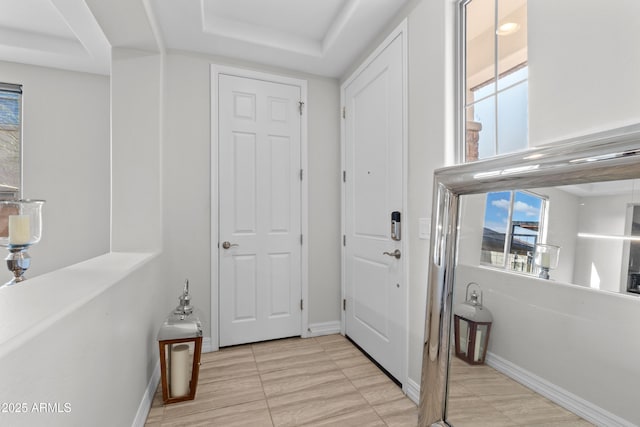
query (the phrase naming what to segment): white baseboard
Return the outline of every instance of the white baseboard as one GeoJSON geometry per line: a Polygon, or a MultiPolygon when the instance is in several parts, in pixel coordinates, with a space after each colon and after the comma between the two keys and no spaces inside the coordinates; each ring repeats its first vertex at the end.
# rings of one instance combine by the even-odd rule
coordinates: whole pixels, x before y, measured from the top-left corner
{"type": "Polygon", "coordinates": [[[600,426],[617,427],[638,427],[632,423],[595,405],[576,395],[532,373],[527,371],[516,365],[494,354],[488,352],[486,358],[486,363],[490,366],[538,393],[539,394],[590,422],[600,426]]]}
{"type": "Polygon", "coordinates": [[[410,399],[417,405],[419,405],[420,395],[420,385],[411,379],[408,378],[406,382],[403,386],[403,390],[409,399],[410,399]]]}
{"type": "Polygon", "coordinates": [[[323,336],[324,335],[338,334],[341,333],[341,321],[332,321],[330,322],[324,322],[309,324],[307,337],[323,336]]]}
{"type": "Polygon", "coordinates": [[[160,360],[158,359],[146,389],[144,393],[137,412],[135,418],[132,423],[132,427],[144,427],[160,380],[160,360]]]}
{"type": "Polygon", "coordinates": [[[215,346],[213,345],[212,338],[210,337],[204,337],[203,339],[202,348],[202,352],[205,353],[216,351],[220,350],[219,349],[217,345],[215,346]]]}

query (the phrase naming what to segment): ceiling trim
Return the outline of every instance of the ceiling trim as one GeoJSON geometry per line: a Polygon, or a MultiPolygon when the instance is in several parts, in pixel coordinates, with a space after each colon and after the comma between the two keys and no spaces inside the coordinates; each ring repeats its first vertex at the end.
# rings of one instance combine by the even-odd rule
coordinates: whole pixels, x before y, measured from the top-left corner
{"type": "Polygon", "coordinates": [[[322,45],[315,40],[305,37],[299,37],[290,33],[227,18],[218,17],[203,10],[202,17],[202,31],[207,34],[231,38],[240,41],[273,48],[282,49],[306,55],[312,56],[321,57],[323,52],[322,45]]]}
{"type": "MultiPolygon", "coordinates": [[[[83,0],[41,0],[50,3],[50,7],[43,7],[41,12],[41,19],[59,23],[58,28],[69,28],[67,32],[57,31],[53,33],[40,32],[31,25],[24,25],[24,18],[16,21],[16,27],[0,27],[0,60],[26,64],[108,75],[110,72],[111,48],[95,18],[83,0]]],[[[11,14],[9,7],[4,13],[11,14]]]]}
{"type": "Polygon", "coordinates": [[[360,0],[349,0],[345,6],[341,10],[327,32],[323,40],[323,52],[326,52],[334,47],[340,36],[349,23],[353,18],[357,10],[360,0]]]}

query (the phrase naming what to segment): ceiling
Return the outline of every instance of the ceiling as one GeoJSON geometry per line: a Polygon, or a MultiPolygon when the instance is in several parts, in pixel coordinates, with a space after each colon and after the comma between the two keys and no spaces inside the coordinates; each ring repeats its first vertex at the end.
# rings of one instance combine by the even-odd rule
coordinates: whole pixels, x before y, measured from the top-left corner
{"type": "Polygon", "coordinates": [[[109,75],[112,46],[155,51],[166,50],[182,50],[252,62],[330,77],[341,77],[352,63],[410,0],[125,0],[0,0],[0,60],[109,75]]]}
{"type": "Polygon", "coordinates": [[[38,65],[89,72],[107,74],[110,66],[110,47],[108,42],[86,4],[80,0],[0,0],[0,60],[38,65]]]}
{"type": "Polygon", "coordinates": [[[562,186],[556,187],[559,189],[583,198],[619,195],[628,195],[633,199],[637,198],[640,185],[640,180],[634,179],[629,180],[596,182],[590,183],[562,186]]]}

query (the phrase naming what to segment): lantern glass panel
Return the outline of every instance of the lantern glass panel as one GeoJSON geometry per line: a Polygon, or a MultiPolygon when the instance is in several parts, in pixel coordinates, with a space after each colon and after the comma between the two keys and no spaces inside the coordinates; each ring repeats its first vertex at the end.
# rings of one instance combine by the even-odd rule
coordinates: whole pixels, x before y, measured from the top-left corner
{"type": "Polygon", "coordinates": [[[182,343],[172,343],[164,346],[166,365],[166,378],[168,379],[169,397],[172,398],[183,397],[190,394],[192,370],[193,368],[193,357],[195,345],[194,342],[184,342],[182,343]]]}
{"type": "Polygon", "coordinates": [[[467,320],[458,317],[457,319],[459,323],[459,333],[458,337],[459,341],[459,353],[466,357],[468,352],[469,336],[469,325],[467,320]]]}
{"type": "Polygon", "coordinates": [[[484,360],[485,348],[487,343],[488,333],[488,324],[478,324],[476,328],[475,335],[476,333],[473,352],[473,362],[483,362],[484,360]]]}

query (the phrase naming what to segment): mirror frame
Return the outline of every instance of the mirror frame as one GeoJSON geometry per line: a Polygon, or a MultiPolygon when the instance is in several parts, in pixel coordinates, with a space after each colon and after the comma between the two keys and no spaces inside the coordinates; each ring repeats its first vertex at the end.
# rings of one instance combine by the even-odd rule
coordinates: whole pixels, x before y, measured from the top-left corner
{"type": "Polygon", "coordinates": [[[436,170],[434,174],[433,205],[434,217],[432,221],[428,278],[428,296],[423,347],[418,426],[450,426],[446,420],[447,381],[449,369],[452,300],[457,250],[459,211],[460,196],[491,191],[511,190],[640,178],[640,124],[560,141],[512,154],[436,170]]]}

